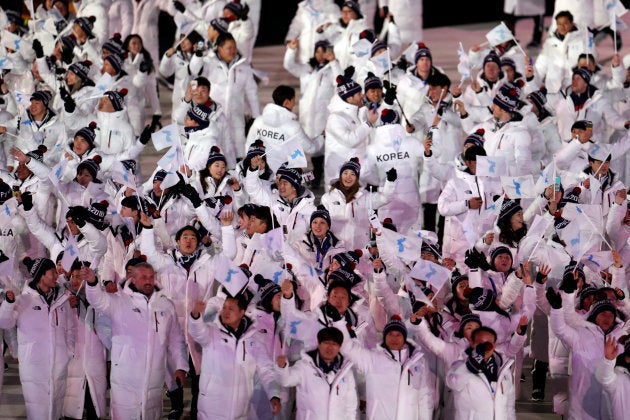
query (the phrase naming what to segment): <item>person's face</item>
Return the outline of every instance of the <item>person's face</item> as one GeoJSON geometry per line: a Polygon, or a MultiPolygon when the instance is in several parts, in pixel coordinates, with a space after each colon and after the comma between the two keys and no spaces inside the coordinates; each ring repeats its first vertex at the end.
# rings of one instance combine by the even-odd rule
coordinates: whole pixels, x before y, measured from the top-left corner
{"type": "Polygon", "coordinates": [[[331,273],[341,268],[341,266],[339,262],[335,259],[332,259],[329,265],[329,273],[331,273]]]}
{"type": "Polygon", "coordinates": [[[347,99],[346,101],[350,104],[360,107],[362,106],[363,94],[360,92],[359,92],[354,95],[348,98],[347,99]]]}
{"type": "Polygon", "coordinates": [[[291,183],[284,179],[280,179],[278,183],[278,187],[279,195],[283,198],[290,200],[296,197],[297,196],[297,192],[295,188],[291,183]]]}
{"type": "Polygon", "coordinates": [[[61,258],[56,264],[56,271],[57,275],[66,275],[66,273],[61,263],[61,258]]]}
{"type": "Polygon", "coordinates": [[[214,180],[221,180],[224,176],[226,172],[226,166],[225,162],[221,161],[215,161],[208,167],[210,175],[214,180]]]}
{"type": "Polygon", "coordinates": [[[249,223],[247,228],[246,233],[251,236],[255,233],[265,233],[267,230],[267,226],[265,222],[258,218],[252,215],[249,219],[249,223]]]}
{"type": "Polygon", "coordinates": [[[64,2],[60,1],[55,1],[53,3],[55,7],[60,13],[63,17],[67,17],[69,12],[68,9],[68,7],[64,2]]]}
{"type": "Polygon", "coordinates": [[[507,66],[502,66],[502,70],[505,74],[507,78],[507,80],[511,82],[515,80],[516,74],[516,73],[513,67],[511,66],[505,65],[507,66]]]}
{"type": "Polygon", "coordinates": [[[112,75],[110,76],[114,76],[118,73],[116,71],[109,61],[110,60],[104,60],[104,61],[103,65],[101,69],[101,73],[104,74],[106,73],[112,75]]]}
{"type": "Polygon", "coordinates": [[[464,302],[468,300],[464,295],[464,292],[469,285],[469,281],[467,280],[461,280],[457,285],[455,290],[457,299],[464,302]]]}
{"type": "Polygon", "coordinates": [[[208,28],[207,35],[208,35],[208,39],[213,42],[216,41],[216,40],[220,34],[219,33],[215,28],[210,25],[208,28]]]}
{"type": "Polygon", "coordinates": [[[418,61],[416,63],[416,68],[418,73],[426,73],[430,70],[431,66],[431,59],[428,57],[420,57],[418,61]]]}
{"type": "Polygon", "coordinates": [[[315,50],[314,57],[318,64],[321,64],[325,62],[325,48],[321,47],[319,47],[315,50]]]}
{"type": "Polygon", "coordinates": [[[133,276],[131,279],[131,281],[138,290],[146,296],[150,296],[153,292],[155,288],[155,273],[152,269],[145,267],[135,267],[133,271],[133,276]]]}
{"type": "Polygon", "coordinates": [[[583,299],[583,307],[586,311],[590,310],[590,308],[594,300],[594,294],[590,294],[590,295],[583,299]]]}
{"type": "Polygon", "coordinates": [[[476,161],[471,161],[465,160],[464,163],[465,165],[470,171],[473,175],[476,174],[476,161]]]}
{"type": "Polygon", "coordinates": [[[90,146],[88,142],[81,136],[77,135],[74,139],[72,148],[73,152],[77,154],[79,156],[81,156],[89,150],[90,146]]]}
{"type": "Polygon", "coordinates": [[[130,39],[128,46],[128,50],[131,54],[135,56],[135,55],[139,54],[143,47],[142,40],[138,37],[134,37],[130,39]]]}
{"type": "Polygon", "coordinates": [[[65,219],[67,220],[66,221],[68,229],[72,235],[78,235],[81,233],[79,228],[73,220],[73,219],[69,217],[65,219]]]}
{"type": "Polygon", "coordinates": [[[342,172],[341,177],[341,183],[343,187],[348,188],[354,186],[357,181],[357,177],[354,171],[353,171],[349,169],[346,169],[342,172]]]}
{"type": "Polygon", "coordinates": [[[476,322],[468,322],[464,327],[462,331],[463,337],[470,343],[472,343],[472,334],[475,330],[479,328],[480,326],[481,325],[476,322]]]}
{"type": "Polygon", "coordinates": [[[515,231],[522,228],[524,226],[523,221],[523,212],[524,211],[520,210],[511,216],[510,221],[511,228],[514,232],[515,231]]]}
{"type": "Polygon", "coordinates": [[[193,50],[193,45],[191,41],[187,38],[186,38],[180,43],[180,47],[183,52],[188,53],[192,52],[193,50]]]}
{"type": "Polygon", "coordinates": [[[241,212],[241,214],[238,214],[238,221],[240,229],[247,231],[249,227],[250,219],[244,212],[241,212]]]}
{"type": "Polygon", "coordinates": [[[527,102],[531,105],[531,109],[534,114],[538,117],[540,116],[540,110],[539,110],[537,105],[530,99],[528,97],[527,102]]]}
{"type": "Polygon", "coordinates": [[[161,186],[162,182],[163,181],[155,180],[157,181],[153,181],[152,189],[153,193],[157,196],[161,196],[162,192],[161,186]]]}
{"type": "Polygon", "coordinates": [[[104,96],[99,99],[97,108],[98,110],[99,111],[107,113],[111,113],[115,112],[114,108],[110,100],[107,96],[104,96]]]}
{"type": "Polygon", "coordinates": [[[497,272],[502,272],[504,273],[508,271],[512,266],[512,259],[508,254],[504,253],[499,255],[495,258],[494,262],[495,266],[497,272]]]}
{"type": "Polygon", "coordinates": [[[177,244],[181,253],[186,256],[190,255],[197,249],[198,245],[197,237],[193,231],[187,230],[182,233],[182,234],[179,240],[177,240],[177,244]]]}
{"type": "Polygon", "coordinates": [[[425,250],[423,251],[421,251],[421,259],[423,260],[430,261],[434,263],[438,263],[438,261],[436,257],[432,252],[425,250]]]}
{"type": "Polygon", "coordinates": [[[589,165],[591,168],[594,174],[596,173],[598,177],[607,174],[609,170],[610,165],[610,161],[604,161],[604,162],[597,160],[593,160],[595,161],[589,161],[589,165]]]}
{"type": "Polygon", "coordinates": [[[239,308],[236,300],[232,298],[227,298],[224,303],[220,315],[221,320],[224,324],[237,329],[246,311],[239,308]]]}
{"type": "Polygon", "coordinates": [[[437,103],[442,95],[442,89],[446,90],[446,87],[429,85],[427,92],[427,95],[429,98],[434,104],[437,103]]]}
{"type": "Polygon", "coordinates": [[[493,116],[496,120],[500,121],[504,121],[509,119],[511,116],[511,114],[503,109],[497,105],[493,103],[492,106],[492,110],[493,116]]]}
{"type": "Polygon", "coordinates": [[[587,130],[575,128],[571,130],[571,135],[572,139],[577,137],[580,142],[584,143],[589,140],[591,139],[593,133],[592,129],[587,129],[587,130]]]}
{"type": "Polygon", "coordinates": [[[339,313],[343,315],[349,307],[350,300],[348,292],[345,288],[341,287],[335,287],[330,293],[328,297],[328,302],[339,311],[339,313]]]}
{"type": "Polygon", "coordinates": [[[318,344],[318,351],[321,359],[328,363],[332,362],[336,358],[340,351],[341,346],[333,340],[325,340],[318,344]]]}
{"type": "Polygon", "coordinates": [[[229,21],[230,21],[235,18],[236,18],[236,15],[230,10],[226,8],[224,8],[223,11],[223,16],[221,16],[229,21]]]}
{"type": "Polygon", "coordinates": [[[595,319],[595,324],[599,326],[604,332],[608,331],[612,328],[614,324],[615,318],[614,314],[611,312],[606,310],[598,314],[595,319]]]}
{"type": "Polygon", "coordinates": [[[128,217],[136,219],[138,216],[138,210],[129,208],[130,207],[123,206],[121,207],[121,211],[120,213],[121,217],[128,217]]]}
{"type": "Polygon", "coordinates": [[[90,182],[93,182],[93,178],[89,172],[89,171],[85,169],[81,169],[77,174],[76,179],[79,184],[84,187],[88,186],[90,182]]]}
{"type": "Polygon", "coordinates": [[[17,179],[24,180],[30,176],[32,172],[30,170],[24,163],[19,163],[16,172],[17,179]]]}
{"type": "Polygon", "coordinates": [[[273,296],[271,303],[272,310],[278,314],[281,310],[281,302],[282,294],[283,293],[279,292],[273,296]]]}
{"type": "Polygon", "coordinates": [[[316,217],[311,223],[311,229],[315,237],[320,238],[324,238],[327,233],[329,229],[327,222],[323,219],[319,217],[316,217]]]}
{"type": "Polygon", "coordinates": [[[382,89],[369,89],[365,94],[365,95],[370,102],[375,103],[380,103],[382,99],[382,89]]]}
{"type": "Polygon", "coordinates": [[[496,62],[487,62],[484,66],[484,74],[488,80],[492,82],[496,82],[499,79],[500,69],[496,62]]]}
{"type": "Polygon", "coordinates": [[[72,30],[75,35],[77,39],[77,41],[79,41],[87,39],[87,35],[80,26],[76,23],[74,23],[72,29],[72,30]]]}
{"type": "Polygon", "coordinates": [[[566,17],[561,17],[557,19],[556,18],[557,30],[558,34],[562,36],[566,35],[566,34],[572,30],[574,26],[572,22],[566,17]]]}
{"type": "Polygon", "coordinates": [[[197,104],[203,104],[207,102],[210,97],[210,88],[207,86],[197,86],[197,87],[193,92],[193,101],[197,104]]]}
{"type": "Polygon", "coordinates": [[[232,62],[236,56],[237,52],[236,42],[232,40],[228,40],[221,46],[217,47],[217,53],[220,59],[227,63],[232,62]]]}
{"type": "Polygon", "coordinates": [[[343,7],[341,11],[341,18],[342,22],[346,25],[352,20],[356,20],[358,16],[357,15],[353,10],[348,7],[343,7]]]}
{"type": "Polygon", "coordinates": [[[57,268],[50,268],[43,274],[39,281],[39,284],[44,286],[47,288],[51,289],[55,287],[58,275],[56,269],[57,268]]]}
{"type": "Polygon", "coordinates": [[[78,81],[79,83],[79,79],[75,73],[71,71],[67,71],[65,79],[68,86],[74,86],[78,81]]]}
{"type": "Polygon", "coordinates": [[[45,112],[46,109],[43,102],[40,100],[33,100],[29,101],[31,102],[29,109],[32,115],[36,117],[42,116],[45,112]]]}
{"type": "Polygon", "coordinates": [[[582,77],[575,73],[572,77],[572,91],[575,93],[580,94],[585,92],[587,88],[587,84],[582,77]]]}
{"type": "Polygon", "coordinates": [[[77,291],[79,288],[82,282],[82,278],[80,272],[80,270],[73,270],[70,274],[70,283],[72,290],[77,291]]]}
{"type": "Polygon", "coordinates": [[[405,340],[404,336],[401,332],[397,331],[390,331],[385,337],[385,343],[387,347],[391,350],[401,350],[405,344],[405,340]]]}
{"type": "Polygon", "coordinates": [[[486,351],[491,352],[493,352],[496,347],[495,340],[494,336],[490,333],[485,331],[482,331],[477,334],[476,333],[475,339],[473,343],[473,347],[475,347],[480,344],[484,343],[488,343],[492,344],[491,348],[486,351]]]}

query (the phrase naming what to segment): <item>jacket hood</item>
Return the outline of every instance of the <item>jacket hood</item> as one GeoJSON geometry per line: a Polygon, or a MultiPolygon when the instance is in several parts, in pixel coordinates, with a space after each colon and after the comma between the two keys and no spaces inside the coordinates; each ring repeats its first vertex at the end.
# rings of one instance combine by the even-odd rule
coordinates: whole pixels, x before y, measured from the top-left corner
{"type": "Polygon", "coordinates": [[[408,136],[405,130],[401,124],[388,124],[386,125],[382,125],[377,127],[375,131],[374,144],[382,146],[398,148],[402,143],[408,136]]]}
{"type": "Polygon", "coordinates": [[[342,113],[354,116],[357,116],[358,114],[359,107],[358,107],[347,102],[340,98],[339,95],[335,94],[332,99],[328,107],[329,112],[331,113],[335,112],[342,113]]]}

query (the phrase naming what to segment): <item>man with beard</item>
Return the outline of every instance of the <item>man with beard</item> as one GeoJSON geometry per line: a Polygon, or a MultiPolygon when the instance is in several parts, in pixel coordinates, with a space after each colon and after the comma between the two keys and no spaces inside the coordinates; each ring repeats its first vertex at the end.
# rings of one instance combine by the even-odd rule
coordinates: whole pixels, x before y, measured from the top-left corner
{"type": "Polygon", "coordinates": [[[155,271],[149,263],[140,263],[135,266],[129,287],[129,293],[108,294],[98,283],[93,271],[85,267],[80,272],[88,286],[86,292],[89,303],[98,311],[108,316],[112,321],[111,378],[111,414],[113,418],[160,418],[162,413],[162,389],[166,372],[166,364],[176,367],[173,376],[178,383],[183,385],[188,367],[184,337],[178,322],[174,304],[155,287],[155,271]]]}

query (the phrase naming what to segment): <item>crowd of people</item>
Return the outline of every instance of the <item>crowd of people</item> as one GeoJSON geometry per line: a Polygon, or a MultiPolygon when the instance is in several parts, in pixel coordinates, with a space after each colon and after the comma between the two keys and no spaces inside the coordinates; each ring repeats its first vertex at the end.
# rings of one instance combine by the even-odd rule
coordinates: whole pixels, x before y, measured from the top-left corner
{"type": "MultiPolygon", "coordinates": [[[[616,26],[596,13],[609,1],[557,1],[553,22],[543,41],[536,31],[530,47],[543,46],[534,60],[511,35],[458,50],[460,81],[451,82],[422,38],[422,1],[301,1],[287,33],[283,67],[299,80],[299,94],[289,85],[274,86],[271,104],[260,105],[257,91],[265,76],[251,66],[260,15],[260,1],[47,0],[37,7],[25,1],[28,15],[0,8],[0,291],[0,347],[17,359],[27,417],[31,419],[155,419],[162,416],[164,391],[170,400],[169,418],[278,419],[514,419],[525,357],[534,359],[531,400],[553,400],[554,411],[571,419],[623,419],[630,408],[630,331],[627,275],[630,264],[630,207],[625,184],[630,182],[630,57],[615,53],[609,65],[599,65],[593,32],[617,35],[616,26]],[[171,14],[178,28],[172,47],[159,57],[157,20],[160,10],[171,14]],[[172,78],[171,118],[162,118],[157,80],[172,78]],[[148,142],[163,155],[154,168],[138,162],[148,142]],[[189,409],[183,402],[186,386],[192,395],[189,409]]],[[[505,8],[516,17],[522,1],[505,8]]]]}

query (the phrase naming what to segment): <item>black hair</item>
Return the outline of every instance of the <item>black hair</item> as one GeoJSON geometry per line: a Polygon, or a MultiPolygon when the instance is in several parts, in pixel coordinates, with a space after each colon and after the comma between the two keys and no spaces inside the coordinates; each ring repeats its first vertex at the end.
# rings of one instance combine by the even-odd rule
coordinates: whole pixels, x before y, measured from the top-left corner
{"type": "Polygon", "coordinates": [[[251,216],[255,217],[261,221],[266,224],[266,232],[270,231],[275,227],[280,226],[274,214],[272,214],[272,210],[267,206],[259,206],[253,210],[253,214],[251,216]]]}
{"type": "Polygon", "coordinates": [[[279,106],[282,106],[285,100],[291,100],[296,97],[295,91],[292,87],[284,85],[280,85],[275,88],[272,94],[272,98],[275,104],[279,106]]]}
{"type": "Polygon", "coordinates": [[[216,46],[219,47],[223,46],[226,42],[231,41],[229,40],[236,42],[233,36],[233,35],[228,32],[229,33],[223,33],[219,35],[216,42],[216,46]]]}
{"type": "Polygon", "coordinates": [[[496,343],[498,337],[496,331],[493,329],[489,327],[481,325],[478,329],[474,330],[471,337],[471,341],[475,341],[476,337],[479,333],[486,332],[494,336],[494,342],[496,343]]]}
{"type": "Polygon", "coordinates": [[[517,230],[516,231],[512,230],[510,220],[500,220],[497,224],[500,230],[499,237],[499,241],[511,247],[517,247],[520,241],[526,236],[527,232],[527,227],[523,221],[523,227],[517,230]]]}
{"type": "Polygon", "coordinates": [[[149,73],[151,73],[155,70],[152,57],[149,52],[145,47],[145,44],[142,38],[139,34],[129,34],[125,39],[123,43],[123,50],[128,51],[130,41],[134,38],[139,38],[142,43],[142,48],[139,53],[142,54],[144,61],[150,65],[149,73]]]}
{"type": "Polygon", "coordinates": [[[211,82],[206,77],[200,76],[194,79],[197,83],[198,86],[204,86],[210,88],[211,86],[211,82]]]}
{"type": "Polygon", "coordinates": [[[235,300],[239,309],[244,311],[247,310],[248,305],[251,300],[251,296],[247,289],[243,291],[238,293],[234,296],[230,295],[224,288],[224,290],[226,293],[226,300],[230,299],[235,300]]]}
{"type": "Polygon", "coordinates": [[[178,230],[175,236],[175,240],[178,242],[185,231],[191,231],[195,234],[198,244],[201,242],[201,238],[199,233],[197,229],[190,225],[186,225],[178,230]]]}
{"type": "Polygon", "coordinates": [[[319,344],[325,341],[333,341],[340,345],[343,343],[343,333],[338,329],[334,327],[326,327],[318,331],[317,336],[317,340],[318,344],[319,344]]]}
{"type": "Polygon", "coordinates": [[[474,145],[470,147],[464,152],[464,161],[476,161],[476,157],[479,156],[487,156],[487,154],[485,150],[482,146],[474,145]]]}
{"type": "Polygon", "coordinates": [[[567,18],[572,24],[574,21],[574,17],[570,11],[564,10],[565,11],[560,11],[559,13],[555,15],[554,20],[556,20],[562,17],[563,17],[567,18]]]}
{"type": "Polygon", "coordinates": [[[430,86],[437,86],[450,88],[451,84],[450,78],[446,75],[438,71],[435,72],[431,74],[430,74],[426,81],[426,83],[430,86]]]}

